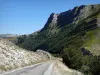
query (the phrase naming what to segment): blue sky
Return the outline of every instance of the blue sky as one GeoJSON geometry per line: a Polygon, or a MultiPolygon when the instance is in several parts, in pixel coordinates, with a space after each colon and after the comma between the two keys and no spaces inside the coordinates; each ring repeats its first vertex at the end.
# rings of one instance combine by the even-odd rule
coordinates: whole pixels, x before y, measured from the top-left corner
{"type": "Polygon", "coordinates": [[[42,29],[45,24],[48,18],[51,13],[59,13],[65,11],[69,10],[67,9],[72,9],[73,7],[81,5],[94,4],[100,4],[100,0],[0,0],[0,34],[27,34],[32,33],[36,31],[42,29]]]}

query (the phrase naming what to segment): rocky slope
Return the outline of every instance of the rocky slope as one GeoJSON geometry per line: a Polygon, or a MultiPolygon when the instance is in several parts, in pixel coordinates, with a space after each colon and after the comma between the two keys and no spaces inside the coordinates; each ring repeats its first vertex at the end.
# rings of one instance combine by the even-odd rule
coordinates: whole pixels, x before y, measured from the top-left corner
{"type": "Polygon", "coordinates": [[[48,60],[48,56],[45,54],[41,52],[41,54],[38,50],[38,52],[28,51],[24,49],[20,48],[16,46],[11,42],[6,39],[0,39],[0,73],[10,70],[23,67],[26,66],[40,62],[42,62],[48,60]]]}

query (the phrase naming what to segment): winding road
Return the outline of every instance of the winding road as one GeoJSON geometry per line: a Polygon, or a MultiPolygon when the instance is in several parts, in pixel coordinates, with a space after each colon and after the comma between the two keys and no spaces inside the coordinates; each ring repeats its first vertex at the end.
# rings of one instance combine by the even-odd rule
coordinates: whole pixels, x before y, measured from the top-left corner
{"type": "Polygon", "coordinates": [[[48,73],[48,74],[49,75],[49,73],[51,73],[52,68],[53,64],[52,62],[48,62],[44,63],[41,63],[30,66],[20,69],[9,72],[8,72],[4,74],[1,75],[46,75],[48,73]],[[51,71],[49,72],[47,71],[51,71]],[[50,68],[51,68],[51,69],[50,70],[50,68]]]}
{"type": "Polygon", "coordinates": [[[44,62],[33,65],[18,69],[8,72],[7,72],[3,74],[0,75],[83,75],[83,74],[75,70],[70,69],[62,63],[59,61],[53,60],[55,61],[52,61],[44,62]]]}

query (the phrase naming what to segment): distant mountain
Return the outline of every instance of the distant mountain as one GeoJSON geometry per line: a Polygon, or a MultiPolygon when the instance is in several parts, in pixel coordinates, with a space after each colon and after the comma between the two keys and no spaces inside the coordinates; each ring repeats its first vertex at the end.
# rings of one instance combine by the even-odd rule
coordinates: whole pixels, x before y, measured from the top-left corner
{"type": "Polygon", "coordinates": [[[0,38],[8,38],[13,37],[17,37],[19,35],[13,34],[0,34],[0,38]]]}

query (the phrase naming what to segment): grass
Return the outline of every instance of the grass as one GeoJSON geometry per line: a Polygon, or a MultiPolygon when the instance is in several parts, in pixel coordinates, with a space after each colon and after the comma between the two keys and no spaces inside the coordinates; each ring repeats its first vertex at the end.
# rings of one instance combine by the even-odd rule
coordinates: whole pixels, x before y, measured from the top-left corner
{"type": "Polygon", "coordinates": [[[84,42],[83,48],[84,47],[88,50],[89,50],[95,55],[99,55],[100,53],[99,54],[100,50],[97,48],[98,47],[99,47],[100,49],[100,37],[99,39],[100,35],[100,29],[95,29],[97,30],[94,30],[87,32],[85,36],[84,37],[85,41],[84,42]],[[96,48],[95,46],[96,46],[97,46],[96,48]]]}

